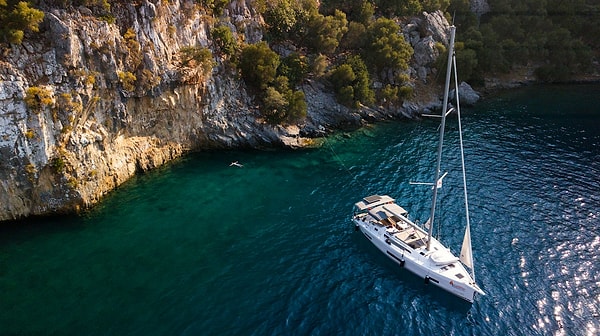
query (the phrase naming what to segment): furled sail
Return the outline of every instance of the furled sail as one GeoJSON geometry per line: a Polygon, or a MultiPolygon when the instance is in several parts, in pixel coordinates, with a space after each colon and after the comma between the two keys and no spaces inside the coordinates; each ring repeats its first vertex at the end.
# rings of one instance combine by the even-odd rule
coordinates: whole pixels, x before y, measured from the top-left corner
{"type": "Polygon", "coordinates": [[[430,221],[431,218],[430,218],[424,223],[424,227],[428,230],[432,229],[431,228],[430,221]]]}
{"type": "Polygon", "coordinates": [[[466,266],[472,269],[473,267],[473,260],[471,244],[470,232],[470,228],[468,224],[467,224],[463,240],[463,242],[460,254],[460,261],[466,266]]]}

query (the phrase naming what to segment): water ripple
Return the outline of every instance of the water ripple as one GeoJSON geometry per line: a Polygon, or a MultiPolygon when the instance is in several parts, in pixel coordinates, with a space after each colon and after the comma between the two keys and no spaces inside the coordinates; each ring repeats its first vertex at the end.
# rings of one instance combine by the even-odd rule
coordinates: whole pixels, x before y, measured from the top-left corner
{"type": "MultiPolygon", "coordinates": [[[[258,335],[599,335],[600,331],[600,184],[599,86],[570,88],[554,87],[524,89],[486,100],[475,109],[465,111],[463,120],[476,276],[486,294],[469,305],[398,268],[352,228],[349,218],[353,202],[370,193],[387,193],[397,198],[414,219],[424,221],[429,215],[430,187],[409,185],[408,181],[431,182],[435,155],[436,125],[430,121],[380,124],[369,129],[328,139],[324,148],[306,151],[260,152],[211,152],[195,154],[158,172],[143,175],[111,194],[99,207],[80,218],[46,219],[45,225],[3,230],[0,235],[0,324],[5,334],[258,335]],[[237,160],[245,164],[243,169],[230,169],[229,163],[237,160]]],[[[442,240],[456,253],[460,246],[464,224],[459,154],[456,148],[456,121],[449,120],[443,170],[449,172],[439,195],[444,206],[438,217],[442,240]]]]}

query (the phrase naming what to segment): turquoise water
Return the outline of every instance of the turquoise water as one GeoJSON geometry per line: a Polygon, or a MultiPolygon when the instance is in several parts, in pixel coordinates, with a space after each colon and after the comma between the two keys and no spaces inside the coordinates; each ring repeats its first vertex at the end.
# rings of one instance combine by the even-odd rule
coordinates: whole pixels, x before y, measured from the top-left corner
{"type": "MultiPolygon", "coordinates": [[[[597,335],[600,331],[600,85],[525,88],[492,97],[463,113],[473,244],[477,281],[486,293],[469,306],[393,265],[352,228],[349,218],[353,203],[372,193],[387,193],[397,198],[414,219],[427,220],[431,190],[407,182],[431,180],[435,158],[436,124],[430,121],[386,123],[330,138],[322,149],[291,151],[240,151],[195,153],[155,171],[137,177],[109,195],[100,205],[80,216],[48,218],[0,227],[0,335],[397,335],[597,335]],[[228,163],[238,160],[244,168],[230,167],[228,163]]],[[[440,239],[458,253],[464,225],[458,151],[446,149],[444,171],[450,171],[439,196],[444,210],[439,214],[440,239]]],[[[449,146],[456,144],[456,122],[449,121],[447,139],[449,146]]]]}

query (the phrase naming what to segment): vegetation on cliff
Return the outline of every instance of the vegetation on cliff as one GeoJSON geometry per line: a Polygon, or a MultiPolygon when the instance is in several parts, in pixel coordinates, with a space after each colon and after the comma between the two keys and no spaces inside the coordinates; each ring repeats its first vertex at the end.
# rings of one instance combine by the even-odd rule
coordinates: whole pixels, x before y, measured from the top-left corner
{"type": "Polygon", "coordinates": [[[278,146],[306,146],[306,138],[317,137],[334,129],[359,127],[364,119],[375,120],[415,113],[437,99],[423,87],[434,81],[444,58],[447,20],[452,12],[459,29],[457,51],[461,77],[473,84],[515,69],[536,69],[539,80],[562,80],[585,72],[597,57],[599,48],[598,5],[590,0],[578,0],[565,3],[555,0],[492,0],[488,8],[471,9],[468,0],[319,0],[128,0],[0,0],[0,156],[7,159],[0,160],[0,220],[73,209],[95,203],[101,196],[139,171],[154,168],[191,149],[278,146]],[[424,93],[408,105],[404,102],[416,93],[424,93]]]}
{"type": "Polygon", "coordinates": [[[42,11],[31,7],[28,2],[22,1],[0,0],[0,37],[1,41],[11,43],[21,43],[23,39],[25,31],[37,32],[39,23],[43,20],[44,15],[42,11]]]}
{"type": "MultiPolygon", "coordinates": [[[[292,64],[303,64],[294,68],[283,62],[283,69],[278,70],[280,81],[290,81],[295,84],[308,77],[329,79],[340,103],[350,107],[357,107],[361,105],[371,105],[385,100],[399,102],[398,92],[411,92],[398,89],[406,85],[408,77],[401,72],[406,70],[413,52],[412,47],[405,41],[400,27],[397,21],[383,17],[376,18],[374,5],[366,1],[349,4],[334,4],[324,1],[321,8],[314,0],[297,1],[285,0],[257,1],[258,7],[265,19],[266,27],[265,37],[270,46],[294,57],[292,64]],[[379,82],[378,89],[373,86],[373,82],[379,82]],[[385,93],[379,88],[386,88],[385,93]]],[[[252,78],[243,77],[252,84],[252,78]]],[[[248,55],[241,54],[242,61],[248,55]]],[[[293,115],[302,116],[302,112],[293,115]]]]}
{"type": "MultiPolygon", "coordinates": [[[[376,104],[398,104],[413,94],[411,79],[405,71],[414,51],[405,40],[397,18],[417,15],[424,11],[445,10],[448,19],[459,25],[457,53],[462,79],[477,84],[483,84],[484,78],[510,72],[517,67],[532,68],[539,81],[564,81],[591,71],[591,65],[600,48],[600,28],[593,23],[600,21],[600,5],[591,0],[582,0],[567,2],[556,0],[543,1],[533,0],[490,0],[488,12],[478,13],[471,11],[469,0],[412,0],[408,1],[368,0],[322,0],[319,8],[314,0],[293,1],[289,0],[256,0],[256,4],[265,19],[267,45],[285,53],[298,53],[310,62],[308,69],[312,70],[295,77],[293,84],[303,77],[319,77],[323,74],[331,83],[340,103],[352,107],[376,104]],[[328,65],[324,74],[317,71],[324,62],[328,65]]],[[[267,91],[269,84],[262,83],[258,86],[267,91]]],[[[287,77],[286,71],[277,71],[281,77],[287,77]]],[[[284,116],[271,121],[290,120],[284,116]]],[[[438,68],[444,67],[443,62],[438,62],[438,68]]],[[[244,77],[252,84],[253,78],[244,77]]],[[[242,59],[249,55],[241,53],[242,59]]],[[[439,46],[443,54],[444,48],[439,46]]]]}
{"type": "MultiPolygon", "coordinates": [[[[407,70],[413,51],[402,32],[399,22],[405,17],[418,15],[423,11],[442,11],[459,26],[457,53],[462,79],[481,84],[486,77],[509,72],[516,67],[533,68],[540,81],[564,81],[589,70],[600,48],[600,27],[595,23],[600,21],[600,5],[594,0],[563,1],[559,0],[489,0],[489,8],[482,12],[472,11],[469,0],[410,0],[402,1],[380,0],[298,0],[255,0],[250,3],[264,18],[264,42],[249,45],[233,33],[222,16],[230,0],[195,0],[195,9],[206,14],[211,24],[212,47],[186,46],[180,50],[181,69],[195,70],[194,76],[182,75],[182,84],[198,83],[217,64],[213,57],[218,56],[233,69],[238,69],[244,80],[255,92],[266,120],[273,123],[293,123],[307,116],[303,92],[296,89],[307,78],[327,78],[340,103],[350,107],[378,104],[392,105],[399,104],[413,94],[413,84],[407,70]]],[[[44,14],[33,6],[46,10],[54,8],[72,9],[83,6],[100,19],[115,22],[114,8],[128,3],[117,0],[60,0],[24,2],[0,0],[0,34],[4,43],[22,43],[26,32],[36,32],[44,14]]],[[[123,28],[128,54],[134,64],[130,70],[117,74],[123,90],[144,94],[159,84],[161,78],[142,66],[143,53],[131,29],[123,28]]]]}

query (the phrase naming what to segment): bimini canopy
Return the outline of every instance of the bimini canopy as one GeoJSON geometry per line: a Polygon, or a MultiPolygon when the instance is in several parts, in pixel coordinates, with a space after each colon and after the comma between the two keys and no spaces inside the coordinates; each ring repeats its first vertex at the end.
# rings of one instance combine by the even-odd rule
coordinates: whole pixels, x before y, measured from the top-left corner
{"type": "Polygon", "coordinates": [[[355,206],[356,206],[358,210],[363,211],[368,209],[372,209],[383,204],[389,203],[393,203],[395,200],[389,196],[385,195],[382,196],[378,195],[371,195],[373,196],[366,197],[362,200],[356,203],[355,206]]]}
{"type": "Polygon", "coordinates": [[[384,204],[376,207],[369,210],[369,214],[376,219],[379,220],[390,218],[394,219],[394,223],[400,221],[400,217],[406,216],[407,212],[406,210],[394,203],[389,204],[384,204]]]}

